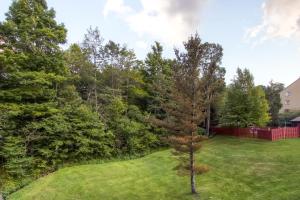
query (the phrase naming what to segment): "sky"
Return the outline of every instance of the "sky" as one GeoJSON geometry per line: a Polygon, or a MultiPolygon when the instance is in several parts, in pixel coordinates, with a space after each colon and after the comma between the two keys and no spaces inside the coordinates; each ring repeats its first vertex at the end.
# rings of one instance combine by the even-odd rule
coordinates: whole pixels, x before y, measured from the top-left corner
{"type": "MultiPolygon", "coordinates": [[[[254,76],[256,84],[267,85],[271,80],[283,83],[287,86],[300,77],[300,0],[251,0],[247,1],[235,0],[111,0],[86,0],[82,1],[66,0],[48,0],[48,6],[56,9],[56,20],[60,23],[64,23],[68,31],[68,44],[81,42],[86,31],[90,27],[98,27],[105,41],[112,40],[122,44],[126,44],[129,48],[134,49],[139,59],[144,59],[154,41],[159,41],[164,45],[164,57],[174,57],[174,47],[182,49],[182,42],[187,40],[190,35],[197,32],[204,42],[218,43],[223,46],[224,52],[222,66],[226,68],[226,82],[230,83],[235,74],[237,67],[249,69],[254,76]]],[[[13,0],[0,0],[0,21],[5,20],[5,14],[13,0]]]]}

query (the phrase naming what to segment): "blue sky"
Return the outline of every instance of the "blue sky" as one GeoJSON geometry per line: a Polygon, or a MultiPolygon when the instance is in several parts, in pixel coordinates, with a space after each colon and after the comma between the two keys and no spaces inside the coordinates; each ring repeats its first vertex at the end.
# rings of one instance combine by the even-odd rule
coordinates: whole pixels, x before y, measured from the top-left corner
{"type": "MultiPolygon", "coordinates": [[[[183,40],[196,31],[204,41],[218,43],[222,45],[224,49],[223,66],[227,69],[226,80],[228,84],[233,77],[237,67],[248,68],[254,75],[256,84],[266,84],[271,80],[287,85],[300,77],[300,11],[300,0],[253,0],[249,1],[231,0],[150,0],[87,0],[83,1],[65,0],[48,0],[48,5],[56,10],[57,20],[65,24],[68,31],[68,43],[80,42],[89,26],[98,27],[106,41],[110,39],[120,43],[125,43],[137,53],[138,57],[142,59],[150,49],[150,45],[156,40],[162,42],[165,48],[165,57],[173,57],[173,46],[180,47],[183,40]]],[[[0,21],[5,20],[5,15],[12,0],[0,0],[0,21]]]]}

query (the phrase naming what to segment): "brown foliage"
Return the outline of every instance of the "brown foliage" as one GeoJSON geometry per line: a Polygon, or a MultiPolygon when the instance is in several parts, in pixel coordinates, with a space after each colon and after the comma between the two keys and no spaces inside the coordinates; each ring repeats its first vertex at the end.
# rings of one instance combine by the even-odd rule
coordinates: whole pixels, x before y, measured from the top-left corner
{"type": "Polygon", "coordinates": [[[209,171],[209,167],[206,165],[196,165],[194,168],[196,174],[201,174],[205,173],[209,171]]]}
{"type": "Polygon", "coordinates": [[[184,44],[186,52],[180,54],[178,50],[175,50],[177,60],[172,68],[172,81],[168,87],[158,87],[161,97],[160,102],[162,110],[166,113],[166,117],[163,119],[151,118],[150,121],[157,126],[167,129],[172,135],[166,139],[174,149],[173,155],[177,156],[179,163],[175,168],[178,172],[179,175],[190,175],[191,179],[192,193],[195,193],[195,174],[201,174],[208,171],[208,166],[195,165],[195,152],[202,148],[201,142],[207,138],[197,134],[197,130],[199,125],[204,122],[206,115],[205,111],[208,103],[208,100],[205,88],[207,85],[201,77],[203,77],[203,63],[206,59],[207,45],[201,43],[199,36],[195,34],[195,37],[191,37],[188,42],[184,44]]]}

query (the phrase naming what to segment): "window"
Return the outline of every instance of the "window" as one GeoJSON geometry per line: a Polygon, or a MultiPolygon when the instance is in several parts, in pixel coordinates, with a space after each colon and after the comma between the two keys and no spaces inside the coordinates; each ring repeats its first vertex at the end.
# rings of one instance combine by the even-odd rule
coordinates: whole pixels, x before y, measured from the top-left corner
{"type": "Polygon", "coordinates": [[[289,91],[287,91],[285,95],[287,97],[291,96],[291,92],[289,91]]]}

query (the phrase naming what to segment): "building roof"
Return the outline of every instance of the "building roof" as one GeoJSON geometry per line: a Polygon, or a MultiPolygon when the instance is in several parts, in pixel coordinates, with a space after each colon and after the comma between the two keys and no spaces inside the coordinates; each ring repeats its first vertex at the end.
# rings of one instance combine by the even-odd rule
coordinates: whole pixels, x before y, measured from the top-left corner
{"type": "Polygon", "coordinates": [[[293,85],[299,81],[300,81],[300,76],[299,78],[286,87],[284,90],[289,88],[289,87],[293,85]]]}
{"type": "Polygon", "coordinates": [[[297,117],[291,120],[293,122],[300,122],[300,116],[298,117],[297,117]]]}

